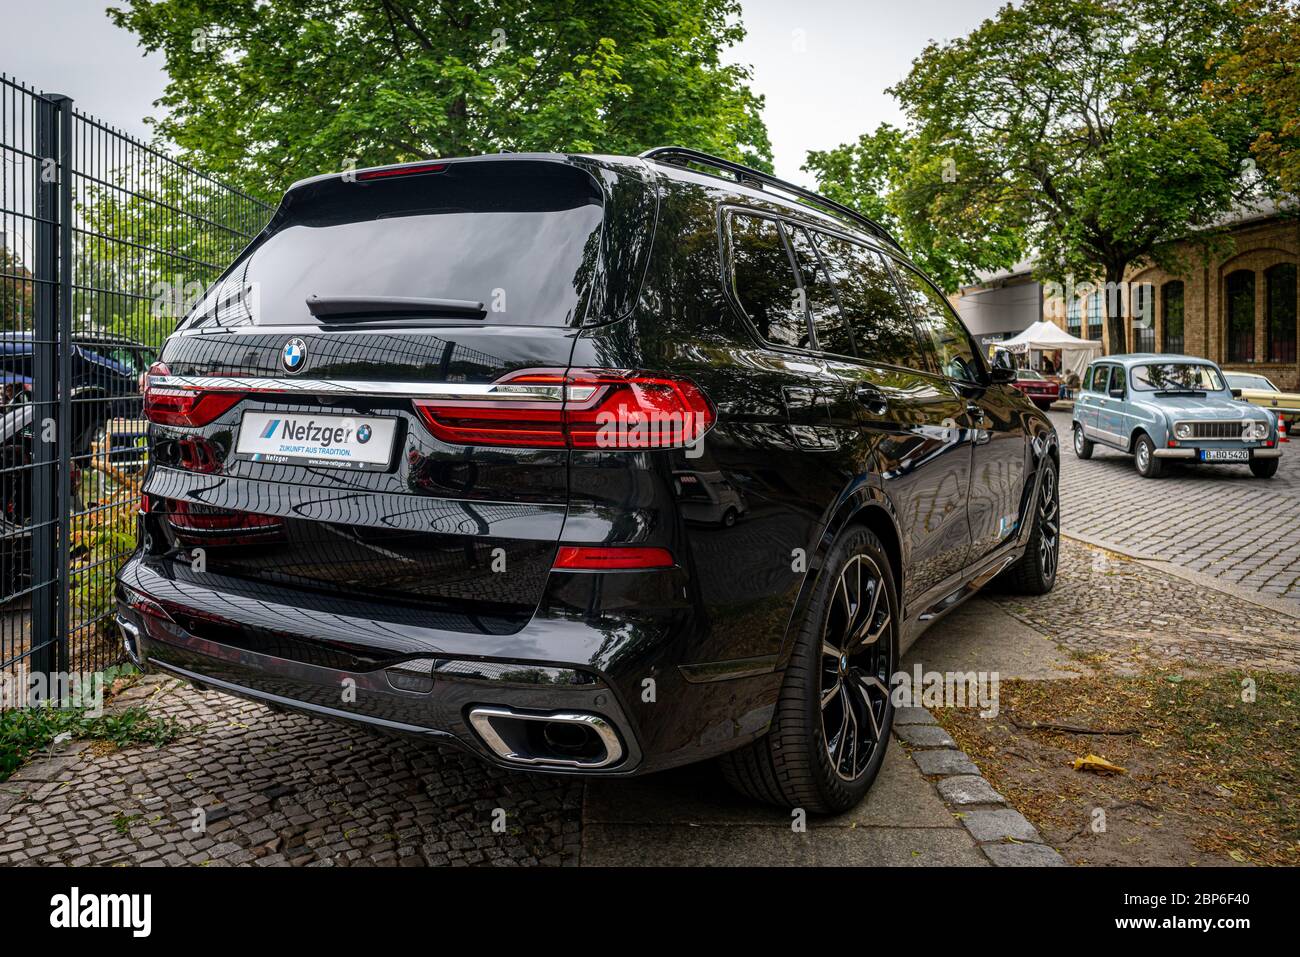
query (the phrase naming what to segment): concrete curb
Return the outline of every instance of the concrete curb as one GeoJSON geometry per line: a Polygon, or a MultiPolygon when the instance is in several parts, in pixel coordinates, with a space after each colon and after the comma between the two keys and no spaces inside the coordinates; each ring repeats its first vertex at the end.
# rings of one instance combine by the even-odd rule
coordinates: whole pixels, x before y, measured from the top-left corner
{"type": "Polygon", "coordinates": [[[1062,536],[1086,545],[1115,553],[1151,569],[1230,596],[1300,621],[1300,604],[1284,599],[1275,599],[1235,584],[1221,581],[1213,576],[1187,568],[1152,554],[1138,551],[1130,547],[1120,545],[1089,535],[1064,529],[1060,530],[1062,536]]]}
{"type": "Polygon", "coordinates": [[[1008,803],[989,783],[973,760],[955,746],[928,709],[921,707],[903,707],[895,710],[894,735],[922,773],[934,784],[939,797],[955,818],[959,820],[993,866],[1068,866],[1064,858],[1044,841],[1034,826],[1008,803]]]}

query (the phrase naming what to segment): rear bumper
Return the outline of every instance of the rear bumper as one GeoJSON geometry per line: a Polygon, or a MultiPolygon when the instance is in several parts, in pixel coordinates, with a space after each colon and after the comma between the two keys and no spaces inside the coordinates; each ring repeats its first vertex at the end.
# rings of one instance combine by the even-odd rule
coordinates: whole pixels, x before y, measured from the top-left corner
{"type": "Polygon", "coordinates": [[[782,675],[774,671],[711,682],[688,680],[676,661],[689,621],[679,618],[653,630],[628,621],[619,632],[606,621],[589,623],[564,614],[538,614],[525,628],[510,635],[441,630],[410,623],[426,615],[384,622],[348,613],[365,611],[340,598],[330,610],[276,603],[232,591],[229,580],[200,584],[200,576],[180,581],[136,556],[119,572],[118,621],[130,654],[142,668],[170,673],[203,687],[288,710],[455,746],[499,766],[516,770],[621,776],[648,772],[708,758],[740,746],[767,731],[782,675]],[[549,752],[537,736],[545,726],[534,718],[580,725],[606,750],[574,756],[549,752]],[[303,660],[312,639],[303,636],[304,624],[321,638],[315,660],[303,660]],[[209,622],[217,623],[218,640],[201,633],[209,622]],[[264,624],[274,620],[285,630],[272,630],[264,624]],[[654,692],[645,700],[646,678],[654,692]]]}

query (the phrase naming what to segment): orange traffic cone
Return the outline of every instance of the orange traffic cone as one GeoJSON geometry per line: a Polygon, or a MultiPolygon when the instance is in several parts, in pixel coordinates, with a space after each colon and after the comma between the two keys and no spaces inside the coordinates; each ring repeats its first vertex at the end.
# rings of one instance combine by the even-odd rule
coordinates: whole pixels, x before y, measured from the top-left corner
{"type": "Polygon", "coordinates": [[[1278,433],[1278,442],[1281,443],[1290,442],[1287,430],[1287,424],[1285,419],[1279,416],[1278,433]]]}

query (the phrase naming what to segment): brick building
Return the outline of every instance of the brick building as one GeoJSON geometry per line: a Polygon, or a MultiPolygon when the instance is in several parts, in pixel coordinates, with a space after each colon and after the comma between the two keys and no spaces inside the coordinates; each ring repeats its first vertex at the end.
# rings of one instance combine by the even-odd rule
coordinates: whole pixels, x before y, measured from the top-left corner
{"type": "Polygon", "coordinates": [[[1269,209],[1232,219],[1228,247],[1207,260],[1199,247],[1187,246],[1180,258],[1186,265],[1178,275],[1150,266],[1134,269],[1125,276],[1134,316],[1151,315],[1150,323],[1129,321],[1128,343],[1112,344],[1105,319],[1104,292],[1081,286],[1080,295],[1062,295],[1034,280],[1031,261],[982,278],[979,283],[963,288],[951,299],[973,332],[987,342],[1011,337],[1044,317],[1077,337],[1102,340],[1107,354],[1122,352],[1177,352],[1210,358],[1226,369],[1263,373],[1282,389],[1300,389],[1300,328],[1297,324],[1297,302],[1300,297],[1300,220],[1269,209]]]}

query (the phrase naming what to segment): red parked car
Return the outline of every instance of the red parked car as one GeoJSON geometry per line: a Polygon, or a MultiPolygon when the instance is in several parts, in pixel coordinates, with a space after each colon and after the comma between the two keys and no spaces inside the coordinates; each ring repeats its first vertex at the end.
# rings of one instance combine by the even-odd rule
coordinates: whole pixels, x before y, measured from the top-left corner
{"type": "Polygon", "coordinates": [[[1017,369],[1017,379],[1012,383],[1014,387],[1023,393],[1041,409],[1047,410],[1053,402],[1059,398],[1059,383],[1056,379],[1048,378],[1036,371],[1025,369],[1017,369]]]}

